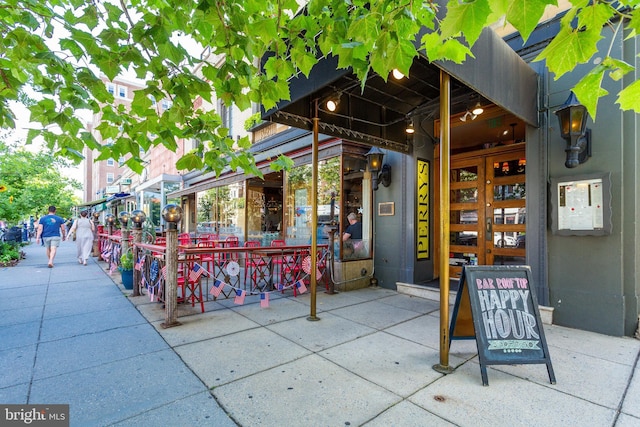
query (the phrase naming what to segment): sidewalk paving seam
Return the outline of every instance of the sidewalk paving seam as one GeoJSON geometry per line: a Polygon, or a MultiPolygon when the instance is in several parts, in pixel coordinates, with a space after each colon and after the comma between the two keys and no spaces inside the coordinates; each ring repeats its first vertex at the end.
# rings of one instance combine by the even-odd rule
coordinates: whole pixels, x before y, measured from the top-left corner
{"type": "Polygon", "coordinates": [[[626,397],[635,375],[635,373],[638,369],[640,358],[640,350],[636,356],[635,361],[631,370],[631,372],[624,391],[622,395],[618,406],[616,409],[613,425],[615,426],[622,412],[622,408],[623,408],[626,397]]]}
{"type": "Polygon", "coordinates": [[[29,384],[26,398],[28,404],[31,396],[32,387],[34,380],[34,376],[36,372],[36,366],[38,358],[39,350],[38,352],[40,346],[44,320],[44,316],[49,290],[51,276],[49,273],[49,279],[47,283],[44,300],[41,310],[40,317],[38,332],[38,336],[35,345],[35,351],[33,359],[33,363],[31,369],[29,384]]]}

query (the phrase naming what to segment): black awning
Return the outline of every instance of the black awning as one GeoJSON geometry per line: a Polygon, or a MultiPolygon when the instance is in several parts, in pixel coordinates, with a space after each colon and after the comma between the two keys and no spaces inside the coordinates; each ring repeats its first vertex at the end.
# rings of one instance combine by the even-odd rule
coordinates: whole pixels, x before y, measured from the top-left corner
{"type": "Polygon", "coordinates": [[[493,102],[533,126],[538,126],[537,101],[537,74],[511,48],[490,29],[485,29],[472,50],[475,58],[470,58],[463,64],[456,64],[448,61],[431,63],[422,55],[414,59],[409,77],[397,80],[390,76],[386,81],[373,72],[367,80],[363,91],[359,81],[350,70],[337,69],[337,59],[331,56],[320,60],[307,77],[301,74],[290,81],[291,101],[281,101],[275,108],[263,112],[262,119],[308,130],[312,129],[312,119],[315,115],[315,102],[318,101],[319,132],[333,136],[389,148],[397,151],[406,152],[410,150],[405,131],[407,118],[414,116],[425,116],[436,119],[439,115],[439,94],[440,69],[451,75],[451,115],[463,112],[469,107],[470,98],[484,105],[493,102]],[[324,105],[327,98],[339,96],[340,102],[335,112],[329,112],[324,105]]]}

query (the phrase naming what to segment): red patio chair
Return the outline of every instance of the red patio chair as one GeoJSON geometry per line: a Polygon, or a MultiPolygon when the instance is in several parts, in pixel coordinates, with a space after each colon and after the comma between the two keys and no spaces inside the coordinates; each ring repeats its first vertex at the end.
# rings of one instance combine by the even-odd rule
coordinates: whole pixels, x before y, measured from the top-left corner
{"type": "MultiPolygon", "coordinates": [[[[200,258],[203,265],[204,264],[207,271],[213,274],[215,273],[215,266],[217,259],[217,254],[212,253],[204,253],[200,254],[200,258]]],[[[210,248],[212,249],[217,247],[216,243],[211,241],[198,242],[197,247],[202,248],[210,248]]]]}
{"type": "MultiPolygon", "coordinates": [[[[245,252],[244,264],[245,272],[245,277],[244,282],[246,287],[248,277],[251,277],[252,284],[251,289],[253,290],[258,288],[259,279],[264,279],[269,274],[269,264],[261,254],[253,252],[250,249],[245,252]]],[[[255,248],[260,247],[260,241],[247,241],[243,246],[247,248],[255,248]]]]}
{"type": "Polygon", "coordinates": [[[197,302],[201,305],[201,313],[205,313],[204,302],[201,283],[203,277],[201,276],[197,279],[192,279],[190,273],[193,269],[196,263],[201,264],[201,260],[199,256],[195,255],[187,255],[184,261],[179,263],[177,282],[178,287],[183,289],[183,297],[186,302],[190,301],[193,308],[197,302]]]}
{"type": "MultiPolygon", "coordinates": [[[[275,277],[282,282],[282,277],[284,261],[284,257],[281,255],[273,255],[271,261],[273,267],[273,271],[272,278],[275,277]]],[[[271,242],[270,247],[281,247],[286,246],[285,240],[276,239],[271,242]]],[[[274,285],[278,285],[277,284],[274,280],[274,285]]]]}
{"type": "MultiPolygon", "coordinates": [[[[228,248],[235,248],[239,247],[239,238],[236,236],[228,236],[225,240],[225,247],[228,248]]],[[[237,252],[231,252],[233,253],[226,254],[225,259],[237,261],[238,257],[238,256],[237,252]]]]}

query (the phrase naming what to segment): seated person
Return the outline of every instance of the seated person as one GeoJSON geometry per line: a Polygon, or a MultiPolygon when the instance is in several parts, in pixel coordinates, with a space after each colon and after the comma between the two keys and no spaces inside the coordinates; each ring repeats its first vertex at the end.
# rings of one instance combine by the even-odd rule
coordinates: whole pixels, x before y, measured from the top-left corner
{"type": "Polygon", "coordinates": [[[358,252],[362,247],[362,223],[358,221],[356,213],[351,212],[347,217],[350,225],[346,229],[342,237],[343,245],[343,257],[348,258],[355,258],[359,256],[358,252]]]}

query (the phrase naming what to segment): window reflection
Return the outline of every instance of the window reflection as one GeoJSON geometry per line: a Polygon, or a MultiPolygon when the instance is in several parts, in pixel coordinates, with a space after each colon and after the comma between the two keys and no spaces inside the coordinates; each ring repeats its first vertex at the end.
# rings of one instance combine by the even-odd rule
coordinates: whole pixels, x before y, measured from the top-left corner
{"type": "Polygon", "coordinates": [[[318,165],[317,226],[314,230],[312,222],[312,165],[300,165],[287,171],[268,174],[263,179],[253,178],[246,181],[212,189],[197,194],[198,214],[198,232],[218,234],[220,239],[235,234],[243,244],[246,224],[246,240],[258,240],[262,246],[269,246],[273,240],[284,239],[287,245],[307,245],[311,243],[312,232],[316,233],[318,244],[329,244],[332,233],[334,237],[334,252],[336,259],[347,260],[367,258],[371,256],[372,211],[371,200],[371,180],[366,172],[366,159],[362,156],[345,155],[322,160],[318,165]],[[348,214],[354,214],[362,227],[361,235],[342,241],[343,234],[349,225],[348,214]]]}
{"type": "Polygon", "coordinates": [[[494,209],[494,224],[526,224],[526,209],[521,207],[519,208],[504,208],[494,209]]]}
{"type": "Polygon", "coordinates": [[[519,175],[524,175],[526,171],[526,159],[522,158],[523,159],[515,159],[504,161],[498,162],[494,162],[493,169],[494,177],[512,176],[519,175]]]}
{"type": "Polygon", "coordinates": [[[478,214],[477,210],[452,210],[451,215],[450,224],[478,224],[478,214]]]}
{"type": "Polygon", "coordinates": [[[460,189],[451,191],[451,203],[473,203],[477,202],[477,198],[478,194],[477,188],[467,188],[465,189],[460,189]]]}
{"type": "Polygon", "coordinates": [[[478,166],[470,166],[468,167],[459,168],[451,170],[451,182],[463,182],[478,181],[478,166]]]}
{"type": "Polygon", "coordinates": [[[508,200],[519,199],[524,200],[526,197],[526,189],[524,183],[515,183],[517,184],[505,185],[500,185],[494,186],[494,200],[508,200]]]}
{"type": "Polygon", "coordinates": [[[244,244],[244,228],[246,211],[245,186],[245,181],[211,189],[197,194],[198,214],[198,222],[197,229],[198,233],[207,233],[217,235],[219,239],[224,239],[227,237],[234,236],[238,237],[240,244],[244,244]]]}

